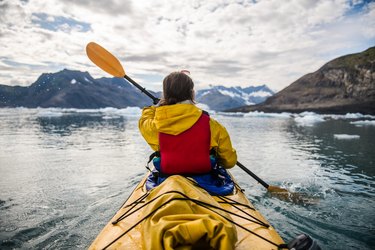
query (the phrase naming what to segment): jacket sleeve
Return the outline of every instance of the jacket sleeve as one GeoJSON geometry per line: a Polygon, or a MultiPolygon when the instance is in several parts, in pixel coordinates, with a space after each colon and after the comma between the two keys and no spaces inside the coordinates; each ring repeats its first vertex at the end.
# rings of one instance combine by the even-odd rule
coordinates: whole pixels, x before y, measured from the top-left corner
{"type": "Polygon", "coordinates": [[[236,151],[232,146],[231,142],[230,137],[225,127],[215,120],[211,118],[210,120],[211,136],[211,147],[215,149],[218,155],[219,159],[219,164],[225,168],[231,168],[236,164],[237,160],[237,155],[236,151]]]}
{"type": "Polygon", "coordinates": [[[153,106],[150,107],[147,107],[142,110],[142,114],[138,124],[140,132],[146,141],[154,151],[159,151],[158,132],[154,123],[155,109],[157,109],[153,106]]]}

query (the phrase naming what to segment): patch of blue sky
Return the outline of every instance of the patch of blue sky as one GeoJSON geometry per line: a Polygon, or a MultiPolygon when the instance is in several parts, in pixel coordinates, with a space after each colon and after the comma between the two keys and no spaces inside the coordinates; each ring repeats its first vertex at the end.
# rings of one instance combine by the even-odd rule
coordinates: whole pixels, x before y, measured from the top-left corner
{"type": "Polygon", "coordinates": [[[157,73],[154,73],[150,74],[135,74],[135,76],[136,78],[141,79],[140,82],[141,86],[143,83],[144,85],[146,88],[146,89],[150,89],[156,91],[161,91],[161,87],[163,80],[163,78],[166,76],[163,76],[157,73]]]}
{"type": "Polygon", "coordinates": [[[163,76],[159,74],[155,73],[153,74],[136,74],[134,75],[138,78],[140,78],[148,82],[162,82],[164,77],[165,76],[163,76]]]}
{"type": "Polygon", "coordinates": [[[3,63],[12,67],[25,67],[40,66],[40,64],[35,65],[26,63],[18,62],[12,60],[7,58],[2,57],[1,59],[0,57],[1,62],[3,62],[3,63]]]}
{"type": "Polygon", "coordinates": [[[354,15],[360,13],[364,11],[366,11],[368,4],[369,4],[375,1],[373,0],[348,0],[350,7],[346,13],[346,15],[354,15]]]}
{"type": "Polygon", "coordinates": [[[92,29],[91,28],[91,24],[83,22],[78,21],[72,18],[69,18],[61,16],[52,16],[45,13],[33,13],[32,16],[33,16],[32,21],[35,24],[39,25],[41,28],[53,31],[62,31],[67,32],[73,30],[81,32],[87,32],[92,29]]]}
{"type": "Polygon", "coordinates": [[[1,57],[0,60],[3,63],[12,67],[19,67],[26,68],[32,70],[48,69],[50,71],[58,70],[65,67],[65,64],[58,63],[45,61],[41,62],[36,62],[35,64],[20,62],[15,61],[11,59],[5,57],[1,57]]]}

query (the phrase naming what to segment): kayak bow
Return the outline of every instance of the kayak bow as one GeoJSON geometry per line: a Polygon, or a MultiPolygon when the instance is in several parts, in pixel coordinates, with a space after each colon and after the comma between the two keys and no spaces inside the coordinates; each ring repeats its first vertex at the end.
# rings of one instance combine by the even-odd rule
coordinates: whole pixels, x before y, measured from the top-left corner
{"type": "Polygon", "coordinates": [[[174,249],[173,244],[180,244],[184,242],[190,247],[206,245],[215,249],[279,249],[285,247],[283,240],[276,231],[254,207],[246,197],[242,189],[236,184],[233,194],[225,196],[211,196],[193,181],[186,177],[174,175],[169,177],[159,186],[147,192],[145,185],[147,176],[140,182],[128,199],[108,224],[104,228],[91,245],[89,249],[174,249]],[[180,223],[193,224],[187,220],[192,219],[195,223],[198,215],[200,223],[195,224],[191,231],[180,223]],[[193,239],[193,234],[200,238],[199,242],[193,239]],[[171,225],[170,219],[178,217],[171,225]],[[189,202],[189,208],[184,207],[189,202]],[[216,226],[209,228],[211,224],[216,226]]]}

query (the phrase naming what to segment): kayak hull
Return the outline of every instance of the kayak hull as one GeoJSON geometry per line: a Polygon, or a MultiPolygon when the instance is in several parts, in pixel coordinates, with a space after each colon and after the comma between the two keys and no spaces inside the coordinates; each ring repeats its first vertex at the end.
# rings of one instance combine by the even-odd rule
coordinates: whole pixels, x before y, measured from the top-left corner
{"type": "MultiPolygon", "coordinates": [[[[225,196],[212,196],[220,205],[220,210],[227,211],[230,216],[232,222],[235,226],[237,233],[237,240],[234,246],[237,250],[244,249],[278,249],[278,245],[285,243],[277,232],[254,206],[250,202],[246,197],[240,187],[236,184],[233,194],[225,196]]],[[[124,204],[114,216],[110,222],[106,225],[93,242],[89,249],[133,249],[131,250],[145,249],[145,246],[142,231],[144,230],[142,221],[146,215],[142,211],[146,205],[144,197],[148,194],[145,185],[147,175],[137,186],[124,204]],[[125,214],[126,218],[121,219],[125,214]],[[113,224],[116,220],[118,222],[113,224]]],[[[179,178],[187,178],[180,176],[171,176],[165,182],[169,181],[172,189],[179,178]]],[[[192,188],[198,188],[192,181],[192,188]]]]}

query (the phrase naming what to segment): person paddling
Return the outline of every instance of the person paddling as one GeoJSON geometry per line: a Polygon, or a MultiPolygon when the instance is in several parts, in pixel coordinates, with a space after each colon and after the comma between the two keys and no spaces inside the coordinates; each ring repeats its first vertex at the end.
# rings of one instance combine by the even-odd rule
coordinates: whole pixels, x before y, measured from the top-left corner
{"type": "Polygon", "coordinates": [[[177,174],[182,175],[193,175],[206,174],[210,172],[213,165],[212,155],[214,155],[219,165],[225,168],[231,168],[236,164],[237,160],[236,150],[232,146],[231,140],[226,128],[195,105],[195,94],[193,81],[186,70],[179,72],[173,72],[164,78],[163,83],[163,96],[160,102],[155,106],[147,107],[143,109],[141,117],[139,121],[139,128],[142,135],[153,150],[160,152],[160,169],[158,169],[162,174],[169,175],[177,174]]]}

